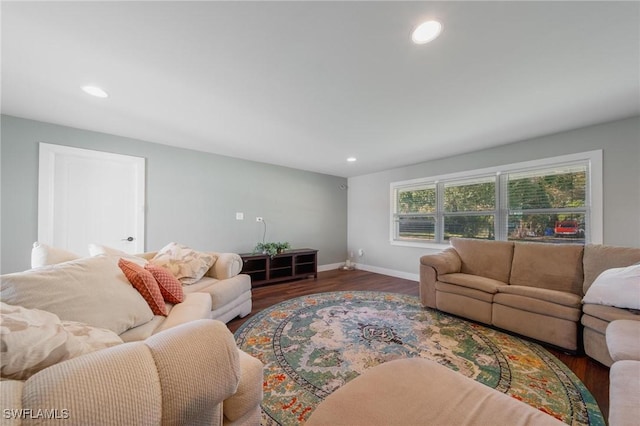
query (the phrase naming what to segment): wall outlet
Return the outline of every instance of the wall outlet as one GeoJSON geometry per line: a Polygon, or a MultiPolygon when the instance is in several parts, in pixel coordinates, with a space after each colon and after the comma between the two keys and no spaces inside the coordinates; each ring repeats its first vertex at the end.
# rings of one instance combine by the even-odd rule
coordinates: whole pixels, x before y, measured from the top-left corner
{"type": "Polygon", "coordinates": [[[359,249],[358,252],[358,256],[360,257],[364,256],[364,251],[363,249],[359,249]]]}
{"type": "Polygon", "coordinates": [[[265,221],[263,219],[263,217],[256,217],[256,222],[261,222],[265,221]]]}

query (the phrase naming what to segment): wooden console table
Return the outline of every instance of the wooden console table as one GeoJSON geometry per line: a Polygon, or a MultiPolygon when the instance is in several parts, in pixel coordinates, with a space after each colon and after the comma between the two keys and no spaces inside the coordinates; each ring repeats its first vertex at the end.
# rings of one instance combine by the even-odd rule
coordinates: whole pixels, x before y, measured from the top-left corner
{"type": "Polygon", "coordinates": [[[243,267],[241,273],[249,275],[251,278],[252,287],[290,280],[300,279],[312,277],[317,279],[317,254],[318,250],[305,248],[301,249],[286,250],[285,252],[276,255],[272,258],[266,254],[256,254],[250,253],[240,254],[243,261],[243,267]]]}

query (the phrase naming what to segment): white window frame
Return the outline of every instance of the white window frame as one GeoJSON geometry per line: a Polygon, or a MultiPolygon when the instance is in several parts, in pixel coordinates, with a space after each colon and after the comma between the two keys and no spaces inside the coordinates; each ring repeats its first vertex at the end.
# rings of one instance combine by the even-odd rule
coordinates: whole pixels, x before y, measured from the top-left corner
{"type": "MultiPolygon", "coordinates": [[[[428,177],[395,182],[390,183],[390,244],[397,246],[415,247],[441,249],[445,248],[450,244],[425,241],[410,241],[396,238],[396,226],[397,190],[447,181],[470,179],[490,175],[496,175],[497,211],[496,224],[501,216],[508,216],[508,210],[505,205],[506,199],[501,191],[501,184],[502,180],[498,177],[503,174],[556,166],[568,163],[586,162],[588,166],[588,177],[586,199],[586,205],[589,229],[585,243],[603,244],[603,183],[602,150],[590,151],[516,163],[499,166],[428,177]]],[[[495,240],[506,240],[506,236],[501,229],[496,229],[495,240]]],[[[441,214],[441,206],[438,207],[436,214],[441,214]]],[[[442,226],[442,222],[436,222],[436,226],[442,226]]]]}

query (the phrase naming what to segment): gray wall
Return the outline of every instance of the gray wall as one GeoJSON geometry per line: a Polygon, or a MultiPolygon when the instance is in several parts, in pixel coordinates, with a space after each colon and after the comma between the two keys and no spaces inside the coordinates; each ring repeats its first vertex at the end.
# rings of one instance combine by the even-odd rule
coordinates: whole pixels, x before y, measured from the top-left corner
{"type": "Polygon", "coordinates": [[[346,256],[347,232],[347,192],[339,187],[347,183],[347,179],[189,150],[3,115],[1,119],[1,185],[0,272],[7,273],[28,269],[32,243],[37,240],[38,143],[42,142],[137,156],[146,158],[147,182],[146,250],[157,250],[169,242],[176,241],[200,250],[248,252],[262,239],[263,226],[255,221],[256,216],[263,216],[268,224],[266,241],[288,241],[295,247],[319,248],[319,265],[325,265],[343,261],[346,256]],[[235,220],[235,212],[244,212],[245,221],[235,220]]]}
{"type": "Polygon", "coordinates": [[[348,225],[349,229],[348,248],[356,254],[356,261],[366,269],[414,278],[419,273],[419,257],[431,251],[426,249],[390,245],[390,183],[405,180],[464,171],[599,149],[603,149],[604,244],[640,247],[640,117],[618,121],[510,144],[494,148],[357,177],[349,178],[348,225]],[[357,258],[357,251],[362,248],[365,254],[362,258],[357,258]]]}

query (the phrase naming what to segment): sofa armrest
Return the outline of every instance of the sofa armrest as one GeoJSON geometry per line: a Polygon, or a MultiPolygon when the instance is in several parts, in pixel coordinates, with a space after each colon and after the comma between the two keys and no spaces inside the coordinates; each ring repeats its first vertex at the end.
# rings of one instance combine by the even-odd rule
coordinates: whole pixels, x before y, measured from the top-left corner
{"type": "Polygon", "coordinates": [[[420,283],[419,288],[421,303],[424,307],[436,308],[436,294],[435,285],[439,275],[459,272],[461,268],[461,260],[455,249],[450,247],[436,254],[426,255],[422,256],[420,260],[420,283]]]}
{"type": "Polygon", "coordinates": [[[212,267],[207,271],[206,276],[207,276],[221,280],[233,277],[237,275],[241,272],[243,264],[242,258],[237,253],[211,253],[217,256],[217,259],[212,267]]]}
{"type": "Polygon", "coordinates": [[[224,421],[225,425],[255,425],[260,423],[260,416],[261,414],[260,405],[263,399],[263,365],[261,361],[253,357],[239,349],[240,360],[241,378],[236,393],[223,402],[224,421]]]}
{"type": "Polygon", "coordinates": [[[422,256],[420,260],[421,264],[422,265],[431,267],[435,269],[437,274],[441,275],[460,272],[461,266],[461,260],[458,254],[454,248],[450,247],[441,252],[434,254],[422,256]]]}
{"type": "MultiPolygon", "coordinates": [[[[25,382],[22,392],[22,407],[33,411],[57,409],[59,415],[69,415],[68,425],[96,424],[97,419],[101,424],[129,424],[136,419],[144,419],[145,424],[203,424],[222,425],[222,402],[236,391],[240,378],[239,353],[232,334],[223,323],[213,320],[200,320],[177,326],[139,342],[126,343],[91,353],[56,364],[33,375],[25,382]]],[[[60,420],[46,418],[40,421],[45,424],[59,424],[60,420]]]]}
{"type": "Polygon", "coordinates": [[[17,410],[7,412],[3,410],[2,417],[2,426],[19,426],[22,422],[20,415],[12,416],[11,413],[23,409],[22,398],[24,386],[25,382],[20,380],[1,379],[0,382],[0,406],[4,410],[17,410]]]}

